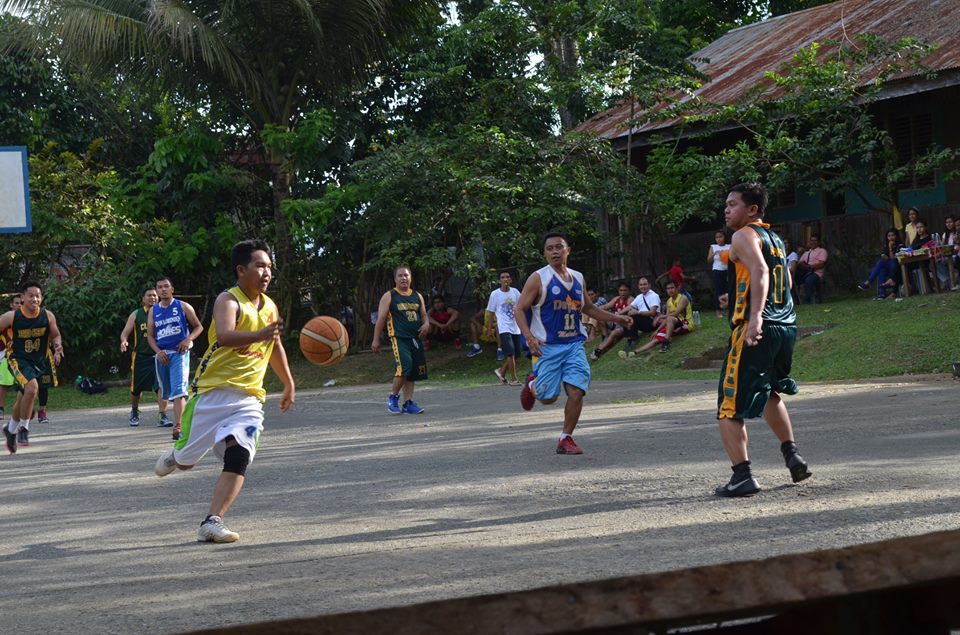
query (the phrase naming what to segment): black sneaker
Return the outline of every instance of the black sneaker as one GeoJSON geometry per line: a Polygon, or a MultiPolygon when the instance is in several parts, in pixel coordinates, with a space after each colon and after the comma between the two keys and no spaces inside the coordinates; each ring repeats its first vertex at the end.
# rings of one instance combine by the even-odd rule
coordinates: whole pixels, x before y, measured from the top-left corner
{"type": "Polygon", "coordinates": [[[17,443],[22,446],[26,447],[30,445],[29,438],[29,431],[24,428],[18,430],[17,437],[17,443]]]}
{"type": "Polygon", "coordinates": [[[665,353],[669,351],[670,347],[670,340],[664,340],[660,345],[660,351],[661,353],[665,353]]]}
{"type": "Polygon", "coordinates": [[[594,349],[590,354],[589,356],[589,360],[592,361],[596,361],[600,359],[601,354],[598,349],[594,349]]]}
{"type": "Polygon", "coordinates": [[[17,449],[17,434],[9,432],[7,425],[3,422],[0,422],[2,425],[4,434],[6,441],[6,446],[10,454],[16,453],[17,449]]]}
{"type": "Polygon", "coordinates": [[[716,495],[720,497],[748,497],[757,493],[762,490],[755,478],[751,475],[743,477],[734,474],[729,483],[719,486],[715,491],[716,495]]]}
{"type": "Polygon", "coordinates": [[[803,458],[798,453],[794,452],[787,456],[785,460],[786,465],[791,474],[792,482],[798,483],[812,476],[807,464],[803,458]]]}

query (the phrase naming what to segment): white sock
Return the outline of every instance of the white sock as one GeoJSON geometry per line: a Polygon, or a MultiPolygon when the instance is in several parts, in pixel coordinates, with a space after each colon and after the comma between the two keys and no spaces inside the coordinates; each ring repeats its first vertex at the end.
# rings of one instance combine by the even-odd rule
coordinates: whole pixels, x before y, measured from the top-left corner
{"type": "Polygon", "coordinates": [[[566,438],[571,437],[571,435],[564,433],[562,433],[559,438],[560,441],[564,440],[566,438]]]}
{"type": "Polygon", "coordinates": [[[28,420],[23,420],[25,421],[21,421],[21,427],[26,430],[29,430],[29,425],[30,421],[28,420]]]}
{"type": "Polygon", "coordinates": [[[15,434],[18,430],[18,421],[12,417],[7,424],[7,429],[10,433],[15,434]]]}

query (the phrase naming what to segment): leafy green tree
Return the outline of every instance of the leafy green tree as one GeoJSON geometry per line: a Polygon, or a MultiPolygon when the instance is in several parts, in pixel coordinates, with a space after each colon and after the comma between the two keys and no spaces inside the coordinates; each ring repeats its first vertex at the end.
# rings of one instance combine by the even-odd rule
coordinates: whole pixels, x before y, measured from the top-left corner
{"type": "MultiPolygon", "coordinates": [[[[21,45],[56,42],[62,60],[106,77],[121,76],[132,81],[151,81],[158,76],[175,92],[205,98],[210,108],[230,107],[243,114],[255,140],[269,124],[291,129],[317,100],[330,99],[369,73],[377,61],[388,54],[390,44],[401,39],[439,11],[437,0],[370,0],[363,2],[331,3],[319,0],[300,2],[194,0],[188,3],[169,3],[152,0],[92,0],[81,4],[64,0],[1,0],[0,9],[24,14],[30,29],[19,38],[21,45]]],[[[282,209],[297,175],[289,171],[289,163],[277,149],[264,145],[263,156],[270,171],[275,249],[280,270],[291,264],[294,252],[287,221],[282,209]]],[[[283,315],[289,315],[296,292],[296,280],[282,278],[281,299],[283,315]]]]}
{"type": "Polygon", "coordinates": [[[899,184],[908,176],[930,174],[958,157],[958,150],[932,145],[905,162],[897,157],[891,136],[870,110],[889,79],[907,68],[918,71],[920,61],[932,49],[910,38],[888,43],[875,35],[857,35],[852,46],[835,42],[803,48],[784,69],[766,74],[766,82],[740,104],[682,104],[671,114],[684,117],[688,124],[701,126],[702,132],[687,143],[661,144],[648,155],[642,196],[647,206],[668,228],[677,229],[689,217],[712,218],[730,182],[748,179],[764,181],[774,192],[798,187],[813,192],[853,192],[868,209],[889,214],[899,205],[899,184]],[[729,130],[732,123],[741,140],[718,153],[710,154],[698,147],[698,139],[722,128],[729,130]]]}

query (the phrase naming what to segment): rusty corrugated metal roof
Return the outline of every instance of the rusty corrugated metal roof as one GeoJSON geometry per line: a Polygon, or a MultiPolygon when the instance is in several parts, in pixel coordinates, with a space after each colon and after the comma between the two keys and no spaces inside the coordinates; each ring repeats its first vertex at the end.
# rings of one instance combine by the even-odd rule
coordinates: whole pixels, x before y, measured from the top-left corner
{"type": "MultiPolygon", "coordinates": [[[[960,0],[840,0],[833,3],[773,18],[734,29],[691,56],[696,66],[708,79],[695,94],[710,103],[731,104],[740,100],[762,80],[765,72],[778,69],[800,49],[818,41],[851,39],[857,34],[868,32],[891,41],[910,36],[941,47],[923,60],[926,66],[936,71],[960,68],[960,0]]],[[[581,131],[592,132],[611,140],[627,136],[626,122],[630,119],[630,104],[627,102],[591,117],[576,128],[581,131]]],[[[633,128],[635,136],[670,127],[679,121],[655,121],[633,128]]]]}

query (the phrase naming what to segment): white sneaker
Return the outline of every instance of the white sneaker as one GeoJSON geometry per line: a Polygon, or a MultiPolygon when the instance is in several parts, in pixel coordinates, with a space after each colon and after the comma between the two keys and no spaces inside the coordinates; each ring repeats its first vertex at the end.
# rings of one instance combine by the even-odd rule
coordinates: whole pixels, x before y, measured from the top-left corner
{"type": "Polygon", "coordinates": [[[224,525],[221,517],[217,516],[211,516],[200,525],[198,533],[198,542],[230,543],[239,540],[239,534],[228,529],[224,525]]]}
{"type": "Polygon", "coordinates": [[[163,477],[175,471],[177,465],[174,456],[174,449],[171,447],[160,456],[155,465],[155,474],[159,477],[163,477]]]}

